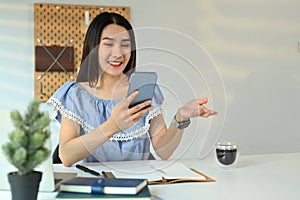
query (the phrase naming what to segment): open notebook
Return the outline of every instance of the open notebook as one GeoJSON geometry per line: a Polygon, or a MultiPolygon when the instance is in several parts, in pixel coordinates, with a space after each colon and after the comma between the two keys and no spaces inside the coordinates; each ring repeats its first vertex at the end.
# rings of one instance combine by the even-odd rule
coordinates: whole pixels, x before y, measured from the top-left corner
{"type": "MultiPolygon", "coordinates": [[[[0,186],[0,190],[10,190],[10,186],[8,182],[7,175],[9,172],[16,171],[16,168],[7,161],[7,159],[3,153],[2,149],[2,145],[8,141],[8,133],[13,130],[13,126],[10,117],[10,110],[0,110],[0,118],[1,116],[0,125],[1,128],[0,133],[0,186]]],[[[62,181],[72,178],[78,174],[74,173],[54,173],[52,161],[52,157],[50,155],[44,162],[35,169],[36,171],[40,171],[43,173],[42,178],[39,189],[41,191],[51,192],[56,190],[59,186],[62,181]]],[[[47,146],[50,150],[51,146],[50,138],[47,143],[47,146]]]]}
{"type": "Polygon", "coordinates": [[[89,163],[91,164],[86,163],[85,165],[94,170],[99,172],[104,171],[108,171],[113,173],[116,178],[138,178],[147,179],[149,184],[166,184],[184,182],[211,182],[215,181],[215,180],[196,170],[188,168],[184,164],[172,161],[152,160],[145,161],[133,161],[111,162],[106,162],[108,163],[102,162],[101,164],[89,163]]]}

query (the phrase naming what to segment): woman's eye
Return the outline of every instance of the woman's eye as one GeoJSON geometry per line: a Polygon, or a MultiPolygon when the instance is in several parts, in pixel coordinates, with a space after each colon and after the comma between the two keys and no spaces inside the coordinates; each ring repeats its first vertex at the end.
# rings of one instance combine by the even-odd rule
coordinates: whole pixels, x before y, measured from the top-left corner
{"type": "Polygon", "coordinates": [[[122,44],[121,47],[124,48],[129,48],[130,46],[130,44],[122,44]]]}
{"type": "Polygon", "coordinates": [[[102,43],[106,46],[109,46],[110,47],[114,45],[111,43],[102,43]]]}

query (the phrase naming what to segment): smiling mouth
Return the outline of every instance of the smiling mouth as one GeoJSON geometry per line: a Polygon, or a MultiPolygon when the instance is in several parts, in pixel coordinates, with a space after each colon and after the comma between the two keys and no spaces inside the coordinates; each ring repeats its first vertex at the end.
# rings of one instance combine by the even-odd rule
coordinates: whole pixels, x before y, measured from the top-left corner
{"type": "Polygon", "coordinates": [[[109,61],[108,63],[113,67],[120,67],[123,62],[119,61],[109,61]]]}

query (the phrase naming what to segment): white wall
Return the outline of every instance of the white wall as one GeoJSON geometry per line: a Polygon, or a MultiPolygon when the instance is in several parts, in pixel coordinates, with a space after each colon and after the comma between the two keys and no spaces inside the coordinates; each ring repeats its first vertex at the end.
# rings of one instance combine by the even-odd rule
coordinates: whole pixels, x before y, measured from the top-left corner
{"type": "MultiPolygon", "coordinates": [[[[174,157],[181,156],[183,152],[185,157],[205,156],[217,140],[228,140],[236,142],[240,145],[241,153],[299,152],[300,129],[298,125],[300,121],[299,110],[300,94],[299,90],[300,76],[300,51],[297,47],[300,33],[299,23],[300,19],[300,2],[296,0],[267,0],[263,1],[255,0],[240,1],[236,0],[190,0],[177,2],[170,0],[161,1],[155,0],[150,1],[142,0],[105,0],[101,1],[95,0],[88,1],[74,0],[72,4],[77,4],[129,6],[131,10],[131,18],[137,34],[139,53],[139,65],[141,70],[154,69],[159,72],[159,81],[166,96],[165,113],[167,123],[175,112],[177,107],[192,98],[208,96],[210,100],[209,106],[219,111],[219,115],[210,119],[194,119],[192,125],[184,134],[184,139],[174,157]]],[[[34,69],[33,32],[33,0],[2,0],[0,4],[0,88],[1,93],[0,104],[0,109],[23,108],[33,96],[33,73],[34,69]]],[[[55,1],[38,1],[42,3],[70,3],[66,0],[55,1]]],[[[57,138],[57,130],[53,129],[53,138],[57,138]]]]}

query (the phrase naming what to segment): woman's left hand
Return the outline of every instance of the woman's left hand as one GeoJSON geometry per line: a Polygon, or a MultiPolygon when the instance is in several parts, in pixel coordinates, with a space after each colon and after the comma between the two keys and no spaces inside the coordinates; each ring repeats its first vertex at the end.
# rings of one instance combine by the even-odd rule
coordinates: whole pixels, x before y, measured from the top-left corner
{"type": "Polygon", "coordinates": [[[216,115],[217,113],[216,111],[212,110],[209,109],[204,106],[208,101],[208,98],[201,98],[203,99],[199,99],[193,100],[189,102],[179,109],[176,115],[176,120],[179,121],[186,121],[191,118],[198,117],[200,116],[206,118],[213,115],[216,115]]]}

